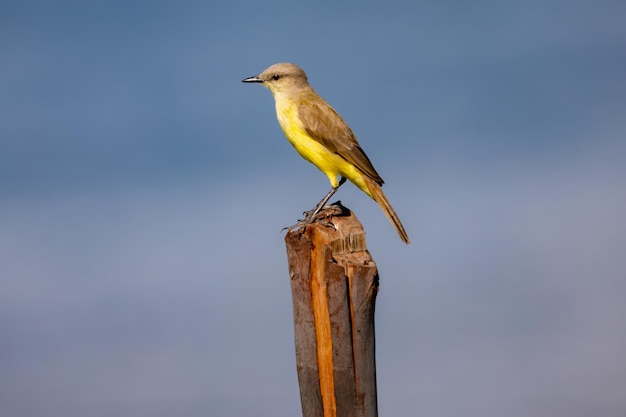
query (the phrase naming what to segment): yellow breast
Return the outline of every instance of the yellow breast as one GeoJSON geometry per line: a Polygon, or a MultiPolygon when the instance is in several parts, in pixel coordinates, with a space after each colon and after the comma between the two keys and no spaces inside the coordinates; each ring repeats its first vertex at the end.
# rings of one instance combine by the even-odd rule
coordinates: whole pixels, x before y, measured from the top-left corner
{"type": "Polygon", "coordinates": [[[332,186],[334,187],[338,186],[338,176],[347,178],[373,198],[363,178],[363,174],[353,165],[336,153],[332,152],[321,143],[311,137],[306,131],[299,117],[297,104],[290,98],[275,94],[276,107],[277,117],[280,125],[286,137],[300,155],[305,159],[310,162],[327,175],[332,186]]]}

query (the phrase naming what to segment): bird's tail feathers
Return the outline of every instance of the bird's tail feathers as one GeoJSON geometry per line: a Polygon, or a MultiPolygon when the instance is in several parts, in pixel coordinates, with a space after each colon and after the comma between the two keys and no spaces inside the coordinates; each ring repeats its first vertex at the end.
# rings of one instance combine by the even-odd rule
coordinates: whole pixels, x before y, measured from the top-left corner
{"type": "Polygon", "coordinates": [[[404,243],[409,244],[410,240],[399,218],[390,204],[382,190],[381,186],[373,180],[365,176],[364,176],[369,190],[374,199],[380,206],[386,216],[395,228],[398,234],[404,243]]]}

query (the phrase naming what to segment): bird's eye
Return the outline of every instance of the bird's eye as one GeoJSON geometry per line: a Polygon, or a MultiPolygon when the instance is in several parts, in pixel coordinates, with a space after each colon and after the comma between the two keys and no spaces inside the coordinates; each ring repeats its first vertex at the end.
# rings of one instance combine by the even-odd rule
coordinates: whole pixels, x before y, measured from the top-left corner
{"type": "Polygon", "coordinates": [[[277,74],[276,74],[275,75],[274,74],[272,78],[273,80],[277,80],[281,77],[277,74]]]}

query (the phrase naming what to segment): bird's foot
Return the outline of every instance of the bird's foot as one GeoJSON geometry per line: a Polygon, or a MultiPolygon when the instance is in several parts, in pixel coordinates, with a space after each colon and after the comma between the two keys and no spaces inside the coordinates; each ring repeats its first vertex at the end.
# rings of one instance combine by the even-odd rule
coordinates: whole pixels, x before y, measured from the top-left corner
{"type": "Polygon", "coordinates": [[[333,216],[341,214],[343,211],[340,205],[336,203],[329,206],[326,206],[319,210],[316,208],[309,211],[303,212],[304,219],[299,219],[297,223],[291,226],[281,229],[290,232],[301,227],[303,233],[308,225],[315,223],[338,230],[332,222],[327,220],[333,216]]]}
{"type": "Polygon", "coordinates": [[[292,231],[292,230],[301,229],[301,233],[305,231],[306,227],[314,223],[317,223],[326,227],[330,227],[337,230],[336,226],[332,222],[324,220],[324,219],[317,216],[313,218],[307,218],[298,220],[298,222],[292,226],[284,227],[281,231],[287,230],[288,233],[292,231]]]}

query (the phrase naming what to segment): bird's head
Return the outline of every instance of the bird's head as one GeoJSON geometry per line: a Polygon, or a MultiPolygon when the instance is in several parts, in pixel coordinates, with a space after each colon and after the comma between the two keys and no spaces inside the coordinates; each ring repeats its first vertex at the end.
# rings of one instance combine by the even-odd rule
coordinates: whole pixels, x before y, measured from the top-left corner
{"type": "Polygon", "coordinates": [[[261,83],[269,89],[273,94],[278,93],[296,92],[303,89],[310,88],[305,72],[301,68],[294,64],[290,63],[278,63],[269,67],[258,75],[244,79],[242,82],[249,83],[261,83]]]}

